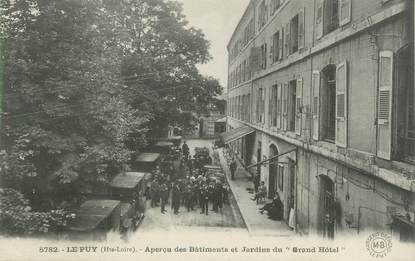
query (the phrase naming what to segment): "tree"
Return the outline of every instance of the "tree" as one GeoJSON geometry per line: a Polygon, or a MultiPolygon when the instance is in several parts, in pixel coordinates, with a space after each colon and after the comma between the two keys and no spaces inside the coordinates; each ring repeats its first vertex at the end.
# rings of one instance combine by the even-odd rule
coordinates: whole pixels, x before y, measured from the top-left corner
{"type": "Polygon", "coordinates": [[[195,65],[209,61],[208,44],[202,32],[189,26],[182,13],[182,6],[175,1],[161,0],[6,0],[0,3],[0,34],[5,47],[2,53],[4,62],[3,119],[1,133],[0,173],[3,184],[22,192],[29,200],[36,211],[47,211],[59,205],[61,201],[79,201],[83,193],[90,193],[100,185],[106,185],[113,175],[128,168],[131,155],[148,145],[149,137],[162,135],[161,131],[170,125],[191,128],[194,113],[201,111],[221,89],[217,81],[199,74],[195,65]]]}
{"type": "Polygon", "coordinates": [[[6,115],[2,127],[3,145],[6,150],[4,158],[7,162],[6,167],[2,169],[2,176],[9,186],[18,188],[28,195],[35,189],[39,203],[44,197],[70,199],[92,187],[95,183],[108,180],[109,176],[122,169],[128,162],[131,152],[124,144],[129,134],[141,130],[140,125],[147,121],[146,117],[126,103],[122,91],[121,67],[122,57],[118,48],[107,45],[108,39],[112,39],[110,24],[106,20],[100,1],[65,0],[61,1],[46,0],[40,1],[16,0],[2,3],[2,35],[7,47],[4,56],[4,94],[5,99],[3,110],[6,115]],[[65,194],[61,191],[72,192],[65,194]]]}

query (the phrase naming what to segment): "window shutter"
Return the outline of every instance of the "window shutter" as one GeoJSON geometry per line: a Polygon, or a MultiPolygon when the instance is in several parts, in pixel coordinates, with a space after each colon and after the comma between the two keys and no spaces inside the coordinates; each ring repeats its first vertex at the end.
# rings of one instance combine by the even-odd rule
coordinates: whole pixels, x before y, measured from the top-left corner
{"type": "Polygon", "coordinates": [[[336,139],[336,145],[340,147],[347,147],[347,107],[348,102],[347,97],[348,87],[348,79],[347,81],[348,73],[347,62],[344,62],[337,66],[336,73],[336,139]]]}
{"type": "Polygon", "coordinates": [[[290,53],[290,22],[288,22],[285,27],[285,57],[288,57],[290,53]]]}
{"type": "Polygon", "coordinates": [[[270,89],[268,99],[268,126],[272,126],[272,113],[273,99],[272,101],[273,95],[273,86],[271,86],[270,89]]]}
{"type": "Polygon", "coordinates": [[[377,155],[381,158],[389,160],[391,159],[392,149],[392,108],[393,86],[393,52],[389,51],[381,51],[379,55],[379,78],[378,101],[378,105],[377,126],[378,130],[377,145],[377,155]]]}
{"type": "Polygon", "coordinates": [[[319,39],[323,36],[323,20],[324,4],[324,0],[317,0],[317,5],[316,12],[317,10],[316,19],[316,38],[319,39]]]}
{"type": "Polygon", "coordinates": [[[264,48],[264,69],[268,68],[267,67],[267,43],[265,43],[264,48]]]}
{"type": "Polygon", "coordinates": [[[302,101],[303,83],[303,79],[301,78],[299,79],[297,79],[296,88],[296,113],[295,128],[295,132],[297,135],[301,135],[302,121],[302,111],[301,113],[302,107],[302,101]]]}
{"type": "Polygon", "coordinates": [[[304,48],[305,44],[305,10],[306,9],[302,8],[299,13],[298,16],[298,49],[300,49],[304,48]]]}
{"type": "Polygon", "coordinates": [[[270,39],[269,57],[269,62],[270,66],[272,64],[274,59],[273,60],[274,54],[274,42],[273,40],[274,36],[272,35],[270,39]]]}
{"type": "Polygon", "coordinates": [[[279,48],[280,48],[279,51],[279,60],[282,60],[283,58],[284,50],[283,52],[284,48],[284,28],[281,28],[280,32],[279,43],[280,41],[279,48]]]}
{"type": "Polygon", "coordinates": [[[273,103],[273,111],[272,115],[273,117],[272,126],[276,127],[277,125],[277,103],[278,95],[277,97],[278,93],[278,86],[276,83],[273,88],[274,92],[273,103]]]}
{"type": "Polygon", "coordinates": [[[282,121],[281,117],[282,115],[282,98],[281,100],[282,94],[282,86],[283,85],[279,84],[277,86],[277,128],[280,129],[281,129],[281,125],[282,121]]]}
{"type": "Polygon", "coordinates": [[[342,26],[350,22],[351,20],[351,0],[339,0],[339,22],[340,26],[342,26]]]}
{"type": "Polygon", "coordinates": [[[288,128],[288,103],[287,105],[288,99],[287,100],[288,90],[288,83],[284,83],[283,88],[283,118],[282,122],[283,130],[285,130],[285,132],[288,128]]]}
{"type": "Polygon", "coordinates": [[[320,108],[319,102],[320,82],[320,72],[318,71],[313,71],[312,78],[312,90],[313,94],[312,95],[313,99],[312,103],[313,119],[313,139],[317,141],[319,140],[319,123],[320,125],[319,118],[319,113],[320,111],[319,106],[320,108]]]}
{"type": "Polygon", "coordinates": [[[265,88],[263,88],[261,104],[261,110],[262,120],[262,124],[265,124],[265,106],[266,98],[264,97],[268,97],[266,95],[267,89],[265,88]]]}

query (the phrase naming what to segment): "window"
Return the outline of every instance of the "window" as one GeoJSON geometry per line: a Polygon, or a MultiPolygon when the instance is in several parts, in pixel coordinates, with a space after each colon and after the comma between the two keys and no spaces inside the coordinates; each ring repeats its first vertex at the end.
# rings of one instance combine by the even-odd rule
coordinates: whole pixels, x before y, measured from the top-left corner
{"type": "Polygon", "coordinates": [[[335,30],[340,26],[343,26],[351,21],[351,0],[317,0],[316,13],[316,18],[315,22],[316,26],[316,38],[318,39],[327,34],[335,30]]]}
{"type": "Polygon", "coordinates": [[[277,119],[278,101],[278,89],[277,85],[273,85],[275,86],[272,86],[271,99],[270,98],[271,104],[270,108],[271,110],[271,126],[276,127],[277,125],[277,119]]]}
{"type": "Polygon", "coordinates": [[[257,94],[256,110],[257,116],[257,123],[264,123],[264,113],[265,107],[265,91],[263,88],[259,88],[257,94]]]}
{"type": "Polygon", "coordinates": [[[280,33],[278,30],[273,36],[272,40],[273,44],[272,53],[272,61],[273,63],[279,61],[280,59],[280,48],[283,46],[280,46],[280,33]]]}
{"type": "Polygon", "coordinates": [[[277,85],[277,92],[276,96],[277,100],[276,109],[276,119],[277,125],[276,125],[278,129],[281,129],[281,124],[282,106],[282,101],[281,97],[282,97],[281,91],[282,87],[281,85],[277,85]]]}
{"type": "Polygon", "coordinates": [[[299,16],[297,15],[293,17],[290,22],[290,44],[290,53],[294,53],[294,52],[298,51],[298,30],[299,16]]]}
{"type": "Polygon", "coordinates": [[[324,15],[323,13],[324,21],[323,19],[324,27],[324,34],[327,34],[333,31],[339,27],[339,14],[338,9],[339,5],[338,0],[325,0],[324,3],[324,15]]]}
{"type": "MultiPolygon", "coordinates": [[[[320,117],[322,129],[320,131],[321,138],[326,141],[334,143],[335,139],[336,110],[336,65],[328,65],[322,72],[322,81],[320,101],[321,104],[320,117]]],[[[316,100],[314,106],[318,106],[316,100]]],[[[313,109],[317,112],[317,107],[313,109]]],[[[339,110],[340,105],[337,109],[339,110]]]]}
{"type": "MultiPolygon", "coordinates": [[[[395,98],[396,109],[394,115],[397,119],[397,138],[395,144],[396,148],[395,158],[415,164],[415,88],[413,82],[413,66],[410,57],[413,57],[413,49],[408,45],[407,45],[398,50],[395,56],[396,70],[396,76],[393,82],[396,86],[394,89],[396,93],[394,94],[395,98]]],[[[393,75],[386,70],[392,69],[391,65],[382,64],[391,62],[392,54],[390,54],[388,59],[388,53],[381,52],[381,69],[383,73],[388,73],[385,75],[393,75]]],[[[385,76],[382,76],[381,87],[380,91],[387,92],[387,87],[385,83],[389,82],[393,79],[384,79],[385,76]]],[[[386,120],[387,103],[384,101],[385,106],[382,108],[383,120],[386,120]]],[[[384,143],[386,141],[378,139],[380,143],[384,143]]],[[[381,115],[379,115],[379,120],[377,121],[381,121],[381,115]]],[[[379,107],[379,114],[381,109],[379,107]]],[[[378,126],[379,129],[382,126],[378,126]]]]}
{"type": "Polygon", "coordinates": [[[265,0],[263,0],[260,4],[258,8],[258,29],[260,29],[266,24],[267,20],[267,6],[265,2],[265,0]]]}
{"type": "Polygon", "coordinates": [[[261,57],[260,64],[260,69],[264,69],[263,70],[267,68],[267,45],[266,43],[262,45],[261,46],[261,50],[260,59],[261,57]]]}
{"type": "Polygon", "coordinates": [[[295,130],[296,114],[296,80],[289,82],[288,93],[288,131],[293,131],[295,130]]]}

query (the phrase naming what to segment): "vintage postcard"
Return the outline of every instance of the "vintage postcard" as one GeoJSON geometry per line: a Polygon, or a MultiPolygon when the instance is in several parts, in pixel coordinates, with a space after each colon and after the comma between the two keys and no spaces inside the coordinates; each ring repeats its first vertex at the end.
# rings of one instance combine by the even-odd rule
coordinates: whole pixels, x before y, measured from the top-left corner
{"type": "Polygon", "coordinates": [[[251,260],[415,260],[415,167],[414,0],[1,0],[0,5],[0,260],[251,260]]]}

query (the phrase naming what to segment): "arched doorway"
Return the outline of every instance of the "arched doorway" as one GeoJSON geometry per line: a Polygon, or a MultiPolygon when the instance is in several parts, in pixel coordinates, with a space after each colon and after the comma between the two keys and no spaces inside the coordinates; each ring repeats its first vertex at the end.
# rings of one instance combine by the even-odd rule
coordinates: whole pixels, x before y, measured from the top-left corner
{"type": "Polygon", "coordinates": [[[335,211],[334,207],[335,197],[334,183],[329,177],[324,175],[319,175],[319,188],[320,186],[319,195],[319,231],[323,237],[332,239],[334,238],[335,218],[335,211]]]}
{"type": "MultiPolygon", "coordinates": [[[[269,176],[268,180],[269,180],[268,188],[269,195],[268,193],[269,198],[273,197],[277,191],[278,181],[278,162],[277,158],[276,160],[270,162],[269,169],[269,176]]],[[[279,154],[277,147],[273,144],[269,146],[269,158],[273,157],[279,154]]]]}

